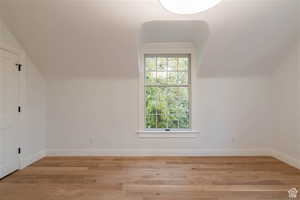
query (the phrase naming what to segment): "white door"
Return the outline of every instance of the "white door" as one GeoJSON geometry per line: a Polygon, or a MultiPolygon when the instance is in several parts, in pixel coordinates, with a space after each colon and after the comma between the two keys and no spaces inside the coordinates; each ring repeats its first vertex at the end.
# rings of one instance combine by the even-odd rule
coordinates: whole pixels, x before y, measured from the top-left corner
{"type": "Polygon", "coordinates": [[[18,60],[17,56],[6,51],[0,49],[0,178],[1,178],[13,172],[19,168],[18,147],[18,119],[19,93],[18,89],[19,81],[19,74],[18,69],[16,65],[18,60]]]}

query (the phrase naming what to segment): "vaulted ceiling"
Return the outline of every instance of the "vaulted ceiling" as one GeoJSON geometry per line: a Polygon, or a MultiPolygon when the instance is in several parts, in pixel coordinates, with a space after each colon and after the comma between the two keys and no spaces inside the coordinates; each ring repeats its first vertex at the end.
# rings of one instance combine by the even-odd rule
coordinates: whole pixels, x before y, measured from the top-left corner
{"type": "Polygon", "coordinates": [[[143,23],[155,20],[199,20],[204,21],[209,25],[210,35],[203,51],[201,68],[200,66],[198,75],[203,76],[229,76],[252,75],[267,73],[277,68],[281,60],[287,54],[288,50],[299,38],[299,0],[224,0],[217,6],[199,14],[191,15],[178,15],[167,12],[160,4],[158,0],[21,0],[0,0],[0,16],[18,39],[34,62],[49,79],[94,78],[133,78],[137,76],[138,67],[137,48],[139,29],[143,23]]]}

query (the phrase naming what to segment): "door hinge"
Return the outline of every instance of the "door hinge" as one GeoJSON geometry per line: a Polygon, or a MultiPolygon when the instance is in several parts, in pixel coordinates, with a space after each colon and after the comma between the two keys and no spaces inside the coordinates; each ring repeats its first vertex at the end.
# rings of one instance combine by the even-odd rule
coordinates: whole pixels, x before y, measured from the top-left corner
{"type": "Polygon", "coordinates": [[[22,71],[22,64],[16,64],[17,68],[18,66],[18,71],[22,71]]]}
{"type": "Polygon", "coordinates": [[[21,113],[21,106],[18,106],[18,112],[21,113]]]}
{"type": "Polygon", "coordinates": [[[18,154],[21,154],[21,148],[19,146],[18,150],[18,154]]]}

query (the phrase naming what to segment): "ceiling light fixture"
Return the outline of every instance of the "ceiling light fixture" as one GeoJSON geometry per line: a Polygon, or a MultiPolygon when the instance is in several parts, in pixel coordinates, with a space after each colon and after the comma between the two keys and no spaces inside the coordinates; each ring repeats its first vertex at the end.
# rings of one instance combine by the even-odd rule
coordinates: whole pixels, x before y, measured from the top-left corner
{"type": "Polygon", "coordinates": [[[161,3],[164,8],[171,12],[178,14],[193,14],[204,11],[212,7],[213,7],[222,1],[223,0],[160,0],[161,3]]]}

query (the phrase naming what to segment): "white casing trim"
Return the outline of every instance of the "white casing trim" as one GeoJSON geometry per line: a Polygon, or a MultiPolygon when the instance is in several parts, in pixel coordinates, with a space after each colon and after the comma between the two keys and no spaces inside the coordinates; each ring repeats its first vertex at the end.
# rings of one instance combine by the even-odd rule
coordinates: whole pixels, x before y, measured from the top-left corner
{"type": "Polygon", "coordinates": [[[270,156],[282,161],[296,168],[300,169],[300,160],[290,156],[285,153],[275,150],[271,149],[49,149],[46,151],[41,151],[34,154],[21,159],[21,164],[20,169],[22,169],[41,159],[46,156],[270,156]]]}

